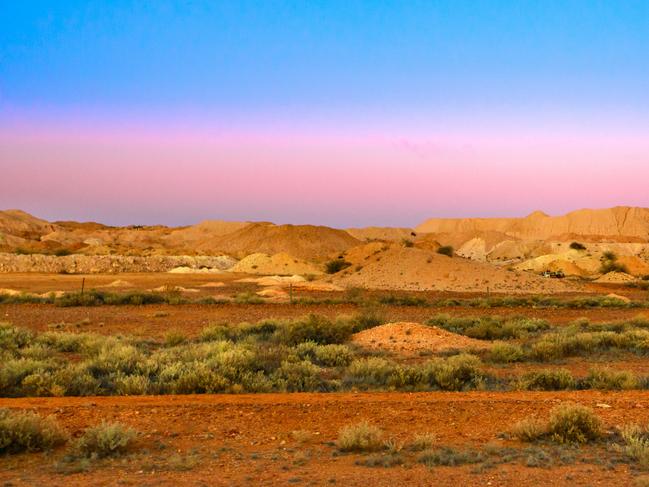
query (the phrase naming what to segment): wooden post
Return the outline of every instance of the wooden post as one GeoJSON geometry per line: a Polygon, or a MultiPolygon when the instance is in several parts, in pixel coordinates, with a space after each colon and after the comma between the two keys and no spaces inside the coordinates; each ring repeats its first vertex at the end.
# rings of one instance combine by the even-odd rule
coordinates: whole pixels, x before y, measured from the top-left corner
{"type": "Polygon", "coordinates": [[[290,304],[293,304],[293,288],[292,283],[289,283],[289,290],[290,304]]]}
{"type": "Polygon", "coordinates": [[[85,276],[83,279],[82,277],[81,293],[81,295],[83,295],[85,286],[85,276]]]}

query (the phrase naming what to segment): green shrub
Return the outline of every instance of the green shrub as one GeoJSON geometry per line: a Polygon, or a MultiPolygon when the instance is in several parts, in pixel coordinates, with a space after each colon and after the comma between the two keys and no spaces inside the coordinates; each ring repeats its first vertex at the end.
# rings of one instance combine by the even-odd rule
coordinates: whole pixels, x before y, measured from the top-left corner
{"type": "Polygon", "coordinates": [[[347,452],[371,452],[381,450],[384,445],[382,439],[383,433],[379,428],[364,421],[360,423],[343,427],[339,432],[337,443],[337,447],[340,451],[347,452]]]}
{"type": "Polygon", "coordinates": [[[341,258],[328,261],[325,265],[326,273],[330,274],[334,274],[346,268],[351,266],[351,263],[341,258]]]}
{"type": "Polygon", "coordinates": [[[34,338],[34,334],[26,329],[20,328],[13,326],[9,323],[0,323],[0,350],[10,350],[14,351],[20,348],[27,346],[34,338]]]}
{"type": "Polygon", "coordinates": [[[165,346],[170,347],[181,345],[187,342],[187,337],[181,331],[175,330],[171,330],[164,334],[164,342],[165,346]]]}
{"type": "Polygon", "coordinates": [[[120,423],[114,423],[102,422],[100,425],[86,429],[80,438],[76,441],[76,449],[81,456],[91,458],[102,458],[121,455],[125,453],[131,445],[137,434],[134,430],[120,423]]]}
{"type": "Polygon", "coordinates": [[[346,370],[344,380],[347,385],[364,388],[379,387],[385,386],[396,369],[396,365],[386,359],[375,357],[371,357],[354,360],[346,370]]]}
{"type": "Polygon", "coordinates": [[[436,449],[427,450],[421,453],[417,459],[418,462],[430,467],[437,466],[456,466],[479,463],[485,460],[485,455],[479,451],[471,450],[460,451],[450,447],[444,446],[436,449]]]}
{"type": "Polygon", "coordinates": [[[324,391],[324,382],[320,377],[320,368],[308,361],[294,362],[284,361],[276,371],[273,378],[275,383],[279,386],[279,389],[289,392],[324,391]]]}
{"type": "Polygon", "coordinates": [[[144,395],[150,393],[152,387],[150,379],[145,375],[138,374],[134,375],[124,375],[120,374],[114,378],[114,383],[115,391],[118,395],[122,395],[126,396],[131,395],[144,395]]]}
{"type": "Polygon", "coordinates": [[[338,319],[333,322],[324,317],[312,314],[306,317],[299,319],[282,323],[275,332],[274,339],[280,343],[291,345],[295,345],[303,342],[310,341],[320,344],[340,344],[348,341],[353,332],[353,324],[348,320],[338,319]]]}
{"type": "Polygon", "coordinates": [[[575,404],[562,404],[552,409],[548,425],[548,432],[552,439],[557,442],[562,444],[569,443],[581,444],[596,440],[600,438],[602,434],[602,425],[600,420],[591,409],[581,405],[575,404]]]}
{"type": "Polygon", "coordinates": [[[549,329],[550,326],[548,322],[544,320],[531,318],[514,318],[506,320],[500,317],[492,317],[488,316],[480,317],[466,317],[452,318],[447,315],[438,315],[427,321],[427,324],[443,328],[454,333],[462,334],[472,338],[488,340],[520,338],[549,329]]]}
{"type": "Polygon", "coordinates": [[[405,239],[405,237],[402,241],[403,246],[407,248],[412,248],[414,245],[413,241],[409,239],[405,239]]]}
{"type": "Polygon", "coordinates": [[[449,257],[453,257],[454,253],[454,249],[453,247],[449,245],[445,245],[438,248],[437,251],[438,254],[445,255],[449,257]]]}
{"type": "Polygon", "coordinates": [[[572,375],[568,370],[562,369],[546,369],[544,370],[536,371],[525,374],[519,381],[519,388],[525,390],[544,391],[563,390],[574,389],[576,382],[572,375]]]}
{"type": "Polygon", "coordinates": [[[42,417],[37,414],[30,412],[14,411],[6,409],[0,409],[0,453],[18,453],[24,451],[39,451],[48,450],[65,442],[67,436],[64,431],[52,417],[42,417]]]}
{"type": "Polygon", "coordinates": [[[424,433],[422,434],[416,434],[414,437],[410,446],[410,450],[415,451],[422,451],[431,449],[437,440],[436,435],[429,433],[424,433]]]}
{"type": "Polygon", "coordinates": [[[636,462],[641,469],[645,470],[649,469],[649,432],[647,428],[642,428],[636,425],[628,425],[622,429],[621,434],[624,443],[621,450],[629,457],[636,462]]]}
{"type": "MultiPolygon", "coordinates": [[[[362,306],[360,311],[349,320],[352,328],[352,332],[355,333],[381,325],[385,323],[385,318],[380,308],[372,305],[362,306]]],[[[346,321],[339,317],[338,321],[346,321]]]]}
{"type": "Polygon", "coordinates": [[[525,354],[521,346],[504,343],[496,343],[491,348],[489,354],[489,358],[492,362],[501,363],[511,363],[520,361],[524,358],[525,354]]]}
{"type": "Polygon", "coordinates": [[[532,442],[540,439],[547,435],[548,431],[547,425],[542,421],[536,418],[527,418],[516,423],[512,429],[512,435],[521,441],[528,442],[532,442]]]}
{"type": "Polygon", "coordinates": [[[315,364],[327,367],[336,367],[347,366],[353,359],[353,354],[349,348],[345,345],[335,344],[323,345],[319,345],[314,342],[305,342],[300,344],[296,347],[296,351],[301,359],[307,359],[315,364]]]}
{"type": "Polygon", "coordinates": [[[482,383],[484,377],[480,369],[481,365],[480,359],[474,355],[466,354],[461,354],[452,356],[445,360],[441,359],[429,362],[423,366],[423,374],[427,383],[435,388],[450,391],[459,391],[479,387],[482,383]]]}
{"type": "Polygon", "coordinates": [[[638,387],[638,381],[634,374],[628,371],[615,371],[608,369],[595,369],[590,371],[585,380],[585,384],[592,389],[611,390],[623,390],[634,389],[638,387]]]}
{"type": "Polygon", "coordinates": [[[617,255],[610,251],[608,251],[603,254],[601,263],[600,272],[604,274],[611,272],[622,272],[627,273],[628,271],[624,265],[617,262],[617,255]]]}
{"type": "Polygon", "coordinates": [[[586,250],[586,246],[581,243],[575,241],[570,244],[570,248],[574,250],[586,250]]]}

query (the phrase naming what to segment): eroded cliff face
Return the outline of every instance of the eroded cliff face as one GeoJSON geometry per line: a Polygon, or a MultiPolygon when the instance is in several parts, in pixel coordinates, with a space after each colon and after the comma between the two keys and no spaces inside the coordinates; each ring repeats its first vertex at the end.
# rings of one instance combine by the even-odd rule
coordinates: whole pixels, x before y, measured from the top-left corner
{"type": "Polygon", "coordinates": [[[545,240],[554,239],[564,236],[578,236],[626,238],[637,240],[649,241],[649,209],[645,208],[625,207],[615,207],[610,209],[590,210],[586,209],[572,212],[562,216],[549,216],[541,212],[535,212],[523,218],[487,218],[443,219],[435,218],[427,220],[415,228],[417,232],[430,233],[469,233],[500,232],[519,239],[534,240],[545,240]]]}

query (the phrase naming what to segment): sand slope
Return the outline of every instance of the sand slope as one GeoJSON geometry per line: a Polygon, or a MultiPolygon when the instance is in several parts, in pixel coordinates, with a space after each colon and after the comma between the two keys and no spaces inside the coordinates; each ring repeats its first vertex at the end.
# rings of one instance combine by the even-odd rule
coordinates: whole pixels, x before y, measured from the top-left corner
{"type": "Polygon", "coordinates": [[[254,253],[244,258],[228,270],[235,272],[264,275],[293,275],[297,274],[302,275],[310,274],[317,275],[322,274],[322,270],[314,265],[299,259],[293,257],[286,253],[279,253],[271,256],[263,253],[254,253]]]}
{"type": "Polygon", "coordinates": [[[374,255],[361,266],[352,266],[336,274],[331,278],[332,282],[345,287],[358,287],[380,289],[404,290],[471,291],[483,292],[488,290],[492,292],[529,293],[559,292],[569,290],[566,284],[557,280],[543,278],[532,274],[511,271],[491,265],[457,257],[452,258],[429,251],[416,248],[410,248],[396,245],[374,255]]]}
{"type": "Polygon", "coordinates": [[[322,226],[304,225],[279,225],[256,223],[247,226],[233,233],[220,238],[214,243],[214,247],[221,251],[237,257],[242,257],[254,253],[263,253],[268,254],[287,253],[296,258],[308,260],[323,260],[334,253],[341,252],[360,243],[359,241],[344,231],[322,226]]]}

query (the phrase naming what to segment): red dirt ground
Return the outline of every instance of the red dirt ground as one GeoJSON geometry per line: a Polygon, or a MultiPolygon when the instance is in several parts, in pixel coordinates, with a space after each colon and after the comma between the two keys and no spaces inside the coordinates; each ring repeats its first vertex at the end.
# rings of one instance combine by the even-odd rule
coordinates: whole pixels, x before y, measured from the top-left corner
{"type": "MultiPolygon", "coordinates": [[[[50,324],[64,323],[73,324],[86,320],[90,322],[81,326],[80,331],[91,331],[104,334],[127,334],[136,336],[157,338],[161,337],[170,329],[180,330],[188,336],[196,336],[206,325],[225,322],[232,323],[253,322],[269,318],[294,318],[313,313],[327,316],[331,318],[342,315],[353,315],[361,310],[358,306],[346,304],[330,305],[322,304],[312,305],[268,304],[260,305],[230,304],[219,305],[163,305],[76,307],[62,308],[51,305],[21,304],[0,304],[0,320],[37,331],[47,331],[50,324]]],[[[399,306],[385,306],[380,308],[385,319],[390,322],[403,321],[423,323],[436,314],[445,313],[454,316],[480,316],[489,315],[512,316],[525,316],[546,319],[554,324],[566,324],[584,316],[594,322],[612,321],[632,318],[640,314],[649,315],[649,309],[616,309],[608,308],[586,309],[479,308],[455,307],[434,308],[399,306]]]]}
{"type": "Polygon", "coordinates": [[[388,437],[407,443],[415,433],[433,432],[441,445],[479,446],[487,443],[522,447],[518,442],[499,439],[499,434],[509,430],[514,422],[530,416],[545,418],[552,407],[561,402],[572,401],[593,407],[608,429],[631,422],[647,423],[649,419],[649,392],[605,392],[582,391],[562,393],[450,393],[274,394],[134,397],[0,399],[0,407],[27,409],[54,416],[74,437],[84,428],[105,419],[124,422],[142,433],[133,453],[122,459],[94,461],[84,473],[60,473],[55,465],[64,455],[64,447],[50,454],[31,453],[0,457],[0,481],[12,486],[35,485],[61,486],[114,485],[364,485],[370,483],[375,486],[416,485],[462,486],[467,485],[529,486],[544,485],[631,485],[633,476],[628,465],[608,466],[582,462],[549,468],[528,467],[518,463],[500,465],[480,473],[472,473],[473,466],[427,468],[412,461],[404,465],[387,468],[356,465],[362,454],[334,455],[337,432],[344,425],[366,420],[382,428],[388,437]],[[312,439],[300,444],[290,434],[297,429],[311,432],[312,439]],[[192,458],[196,465],[188,465],[178,459],[192,458]],[[611,408],[599,408],[604,402],[611,408]]]}

